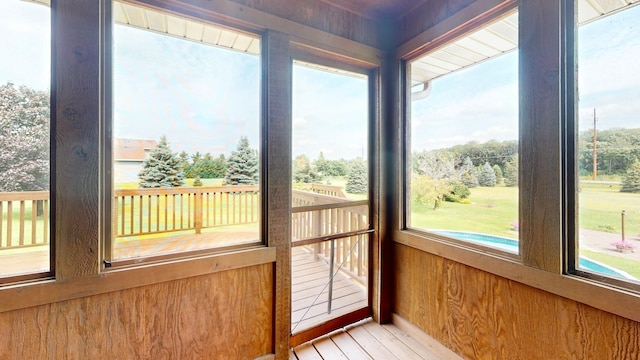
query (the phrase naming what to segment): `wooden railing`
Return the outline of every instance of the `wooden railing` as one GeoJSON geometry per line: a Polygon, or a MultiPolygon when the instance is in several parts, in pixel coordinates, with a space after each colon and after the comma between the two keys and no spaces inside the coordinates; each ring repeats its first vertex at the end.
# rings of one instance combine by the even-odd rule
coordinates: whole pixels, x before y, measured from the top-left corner
{"type": "Polygon", "coordinates": [[[0,193],[0,249],[24,247],[49,244],[50,235],[49,232],[49,191],[26,191],[24,192],[6,192],[0,193]]]}
{"type": "Polygon", "coordinates": [[[293,191],[294,206],[292,210],[292,235],[295,246],[309,246],[317,257],[323,257],[328,262],[348,273],[355,279],[365,284],[366,280],[368,257],[367,234],[354,234],[369,229],[368,214],[368,200],[352,201],[348,199],[300,191],[293,191]],[[332,239],[328,241],[321,241],[324,239],[332,239]],[[339,235],[344,233],[344,237],[339,235]]]}
{"type": "Polygon", "coordinates": [[[116,220],[114,224],[116,237],[123,237],[171,232],[187,230],[194,230],[198,234],[205,228],[254,223],[258,223],[260,203],[258,185],[248,186],[188,187],[137,189],[118,190],[114,192],[113,213],[116,220]]]}
{"type": "MultiPolygon", "coordinates": [[[[258,186],[220,186],[216,187],[192,187],[115,190],[113,203],[114,233],[116,237],[125,237],[190,230],[200,233],[202,229],[223,226],[258,223],[259,219],[260,197],[258,186]]],[[[313,192],[293,190],[292,231],[294,246],[305,245],[313,249],[317,257],[331,258],[331,242],[333,242],[334,263],[363,282],[367,271],[367,235],[352,233],[368,229],[368,201],[350,201],[343,196],[332,196],[313,192]],[[331,241],[320,241],[326,237],[332,237],[331,241]]],[[[0,193],[0,249],[49,244],[49,191],[36,192],[22,192],[0,193]]],[[[339,193],[332,188],[314,184],[313,191],[339,193]]]]}

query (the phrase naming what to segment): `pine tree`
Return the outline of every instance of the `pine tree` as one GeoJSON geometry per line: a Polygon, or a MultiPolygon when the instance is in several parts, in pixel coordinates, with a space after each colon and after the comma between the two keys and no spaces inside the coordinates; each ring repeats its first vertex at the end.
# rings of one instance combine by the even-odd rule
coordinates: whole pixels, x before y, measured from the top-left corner
{"type": "Polygon", "coordinates": [[[143,168],[138,175],[140,180],[139,184],[141,188],[177,187],[184,185],[184,176],[182,170],[183,163],[178,155],[172,152],[165,136],[163,134],[158,145],[152,151],[149,157],[143,162],[143,168]]]}
{"type": "Polygon", "coordinates": [[[470,158],[471,157],[466,157],[463,162],[460,168],[460,181],[469,188],[473,188],[478,186],[477,172],[470,158]]]}
{"type": "Polygon", "coordinates": [[[496,177],[496,185],[502,183],[503,181],[503,174],[502,170],[498,164],[495,164],[493,167],[494,172],[496,177]]]}
{"type": "Polygon", "coordinates": [[[621,192],[640,193],[640,161],[636,158],[633,163],[629,167],[624,177],[622,182],[622,186],[620,190],[621,192]]]}
{"type": "Polygon", "coordinates": [[[226,185],[251,185],[258,184],[259,176],[259,159],[256,151],[250,148],[248,139],[244,136],[240,138],[236,151],[233,151],[227,162],[227,171],[223,183],[226,185]]]}
{"type": "Polygon", "coordinates": [[[203,184],[200,177],[198,176],[196,176],[193,182],[193,187],[199,187],[203,186],[203,184]]]}
{"type": "Polygon", "coordinates": [[[509,187],[518,186],[518,156],[516,155],[510,160],[505,163],[503,171],[504,177],[504,181],[505,185],[509,187]]]}
{"type": "Polygon", "coordinates": [[[496,176],[494,171],[491,165],[487,162],[485,162],[481,169],[479,173],[478,180],[479,186],[490,187],[494,187],[496,184],[496,176]]]}
{"type": "Polygon", "coordinates": [[[362,194],[366,193],[368,188],[368,184],[367,167],[365,161],[358,159],[353,164],[351,168],[345,188],[346,192],[353,194],[362,194]]]}

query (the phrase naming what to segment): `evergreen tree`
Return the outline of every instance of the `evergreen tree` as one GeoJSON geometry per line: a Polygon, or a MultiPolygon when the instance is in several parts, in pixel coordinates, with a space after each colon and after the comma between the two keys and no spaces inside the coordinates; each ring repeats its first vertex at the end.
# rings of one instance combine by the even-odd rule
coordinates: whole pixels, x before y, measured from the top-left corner
{"type": "Polygon", "coordinates": [[[506,186],[512,187],[518,185],[518,156],[516,155],[510,160],[505,163],[504,168],[504,182],[506,186]]]}
{"type": "Polygon", "coordinates": [[[346,192],[353,194],[362,194],[367,192],[368,188],[368,178],[366,162],[361,159],[359,159],[354,162],[351,168],[345,188],[346,192]]]}
{"type": "Polygon", "coordinates": [[[239,141],[236,151],[233,151],[227,162],[227,171],[223,183],[226,185],[251,185],[258,184],[259,178],[259,161],[257,153],[255,150],[250,148],[248,139],[244,136],[242,136],[239,141]]]}
{"type": "Polygon", "coordinates": [[[196,176],[193,182],[193,186],[195,187],[199,187],[203,186],[203,184],[200,177],[198,176],[196,176]]]}
{"type": "Polygon", "coordinates": [[[622,182],[622,186],[620,190],[621,192],[640,193],[640,161],[636,158],[632,164],[629,167],[624,177],[622,182]]]}
{"type": "Polygon", "coordinates": [[[181,168],[183,164],[179,156],[172,152],[165,136],[163,134],[158,145],[152,151],[149,157],[144,161],[142,170],[138,175],[140,180],[139,184],[141,188],[177,187],[184,185],[184,175],[181,168]]]}
{"type": "Polygon", "coordinates": [[[460,181],[469,188],[473,188],[478,186],[477,172],[470,158],[466,157],[460,167],[460,181]]]}
{"type": "Polygon", "coordinates": [[[496,177],[496,185],[502,183],[503,179],[503,174],[502,170],[498,164],[495,164],[493,167],[494,172],[496,177]]]}
{"type": "Polygon", "coordinates": [[[317,172],[314,167],[312,167],[306,155],[302,154],[297,156],[294,160],[293,165],[293,179],[295,183],[312,183],[320,181],[323,176],[317,172]]]}
{"type": "Polygon", "coordinates": [[[488,162],[485,162],[482,166],[478,178],[478,182],[480,186],[489,187],[494,187],[496,184],[496,176],[494,170],[488,162]]]}

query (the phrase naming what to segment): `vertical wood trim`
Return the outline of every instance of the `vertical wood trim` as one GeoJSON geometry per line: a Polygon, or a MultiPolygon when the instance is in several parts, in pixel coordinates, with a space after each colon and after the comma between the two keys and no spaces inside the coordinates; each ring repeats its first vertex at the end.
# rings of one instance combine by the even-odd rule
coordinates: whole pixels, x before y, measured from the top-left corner
{"type": "Polygon", "coordinates": [[[289,36],[278,32],[268,31],[263,38],[263,85],[265,90],[263,95],[265,128],[262,148],[267,150],[262,166],[263,187],[266,198],[266,212],[263,217],[266,225],[266,238],[270,247],[276,247],[274,317],[274,351],[277,359],[288,359],[291,322],[291,193],[292,176],[291,171],[291,147],[292,137],[291,108],[292,64],[289,45],[289,36]]]}
{"type": "Polygon", "coordinates": [[[400,71],[399,62],[390,54],[383,59],[381,67],[378,92],[380,117],[379,124],[380,158],[379,217],[379,235],[374,243],[372,255],[373,260],[372,275],[377,282],[373,282],[374,290],[373,316],[378,323],[388,323],[391,319],[394,263],[392,239],[394,232],[400,228],[399,220],[400,194],[400,178],[402,180],[400,156],[400,112],[399,97],[400,71]]]}
{"type": "Polygon", "coordinates": [[[56,277],[60,280],[95,274],[99,271],[98,217],[99,201],[99,162],[100,96],[100,30],[102,1],[66,0],[53,1],[52,24],[53,44],[52,49],[53,75],[52,126],[55,139],[54,207],[52,217],[55,223],[56,277]]]}
{"type": "Polygon", "coordinates": [[[531,0],[521,2],[519,16],[519,56],[520,152],[519,170],[520,174],[520,254],[525,265],[556,273],[561,273],[562,214],[561,209],[562,194],[561,181],[561,133],[560,129],[561,107],[560,47],[561,1],[531,0]]]}

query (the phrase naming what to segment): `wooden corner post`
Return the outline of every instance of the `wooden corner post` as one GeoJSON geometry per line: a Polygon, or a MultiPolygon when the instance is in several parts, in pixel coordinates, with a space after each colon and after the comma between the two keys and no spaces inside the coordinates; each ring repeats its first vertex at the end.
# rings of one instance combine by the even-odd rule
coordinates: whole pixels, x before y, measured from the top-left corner
{"type": "Polygon", "coordinates": [[[289,355],[291,320],[291,202],[292,190],[291,144],[292,140],[291,105],[292,69],[288,35],[276,32],[268,31],[263,38],[263,82],[264,86],[263,97],[263,117],[265,124],[262,148],[267,150],[262,163],[263,187],[266,198],[266,210],[263,215],[268,245],[277,248],[276,252],[274,302],[274,348],[276,359],[288,359],[289,355]]]}

